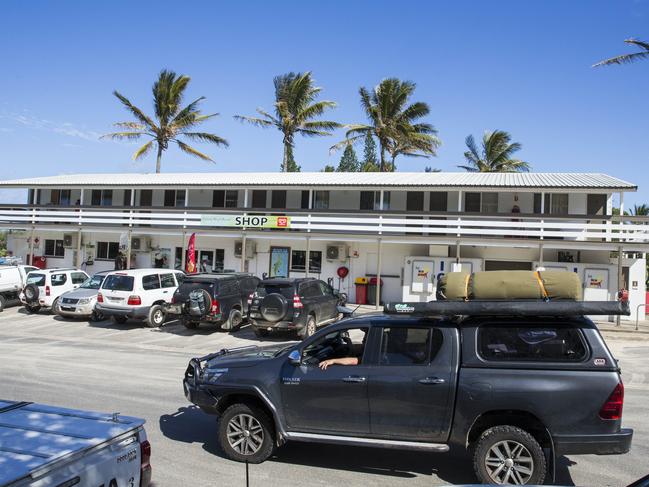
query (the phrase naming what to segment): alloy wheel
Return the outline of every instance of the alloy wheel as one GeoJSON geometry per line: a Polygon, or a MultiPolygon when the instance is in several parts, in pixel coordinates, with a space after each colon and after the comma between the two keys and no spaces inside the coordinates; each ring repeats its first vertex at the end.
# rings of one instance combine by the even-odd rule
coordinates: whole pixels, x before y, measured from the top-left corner
{"type": "Polygon", "coordinates": [[[259,451],[264,441],[264,434],[263,429],[259,421],[249,414],[239,414],[230,419],[227,426],[227,437],[230,447],[238,453],[242,455],[253,455],[259,451]]]}
{"type": "Polygon", "coordinates": [[[485,460],[485,466],[490,478],[497,484],[506,484],[523,485],[527,483],[533,475],[534,469],[534,461],[530,452],[524,445],[516,441],[510,440],[506,440],[494,444],[488,451],[485,460]]]}

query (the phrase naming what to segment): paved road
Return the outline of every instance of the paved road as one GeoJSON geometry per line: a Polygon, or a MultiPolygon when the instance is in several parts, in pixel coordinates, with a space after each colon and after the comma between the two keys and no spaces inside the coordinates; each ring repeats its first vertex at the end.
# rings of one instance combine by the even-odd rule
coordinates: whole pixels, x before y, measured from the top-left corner
{"type": "MultiPolygon", "coordinates": [[[[176,323],[152,330],[136,324],[117,326],[109,322],[91,324],[81,321],[67,321],[47,315],[27,315],[18,308],[9,308],[0,314],[0,398],[35,401],[69,407],[123,413],[146,418],[148,432],[153,448],[154,479],[156,487],[245,485],[244,466],[224,459],[216,445],[216,420],[189,406],[182,393],[181,378],[189,358],[228,346],[256,343],[252,331],[244,329],[234,335],[208,330],[191,333],[176,323]]],[[[268,462],[250,467],[251,486],[309,485],[314,486],[425,486],[474,482],[469,462],[460,454],[432,454],[294,443],[286,445],[268,462]]],[[[610,457],[576,456],[560,459],[559,480],[563,485],[622,486],[649,472],[649,417],[646,406],[649,402],[649,339],[620,333],[611,337],[609,344],[622,363],[626,388],[625,424],[637,430],[631,454],[610,457]]]]}

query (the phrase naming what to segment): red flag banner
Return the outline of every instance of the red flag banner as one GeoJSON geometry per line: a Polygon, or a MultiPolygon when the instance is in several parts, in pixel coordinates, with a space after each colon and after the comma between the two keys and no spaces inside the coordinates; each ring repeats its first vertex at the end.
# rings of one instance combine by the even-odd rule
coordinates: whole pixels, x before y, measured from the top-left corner
{"type": "Polygon", "coordinates": [[[186,272],[191,274],[197,272],[196,264],[195,251],[195,238],[196,234],[194,232],[190,237],[188,244],[187,253],[186,272]]]}

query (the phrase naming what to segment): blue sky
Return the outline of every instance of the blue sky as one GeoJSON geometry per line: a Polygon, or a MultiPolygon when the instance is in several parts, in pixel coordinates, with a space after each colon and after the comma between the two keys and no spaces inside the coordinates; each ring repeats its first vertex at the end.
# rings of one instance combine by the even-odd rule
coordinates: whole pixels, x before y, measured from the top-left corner
{"type": "MultiPolygon", "coordinates": [[[[649,130],[648,61],[619,67],[590,68],[596,60],[631,51],[622,41],[631,36],[649,41],[649,0],[594,1],[391,1],[157,2],[17,1],[2,2],[3,27],[0,31],[0,161],[3,179],[77,172],[153,172],[154,155],[136,164],[130,158],[137,146],[98,139],[99,135],[112,130],[111,123],[129,118],[111,93],[115,88],[151,112],[150,87],[162,67],[192,76],[188,97],[207,96],[204,110],[222,114],[204,127],[230,141],[230,149],[201,146],[217,162],[213,166],[172,149],[164,155],[162,171],[278,171],[282,152],[280,132],[243,125],[231,117],[236,114],[253,114],[257,106],[272,110],[272,76],[285,72],[311,70],[325,97],[340,104],[328,117],[344,123],[364,122],[358,99],[358,86],[372,87],[385,77],[394,76],[417,82],[416,98],[431,105],[429,121],[436,126],[443,144],[436,159],[398,159],[398,170],[421,171],[427,165],[452,172],[463,161],[464,137],[491,129],[506,129],[524,148],[519,154],[537,171],[605,172],[637,183],[641,190],[628,203],[649,201],[649,130]]],[[[333,137],[297,140],[295,155],[304,170],[319,170],[326,164],[337,164],[340,154],[329,155],[328,148],[343,137],[342,130],[333,137]]]]}

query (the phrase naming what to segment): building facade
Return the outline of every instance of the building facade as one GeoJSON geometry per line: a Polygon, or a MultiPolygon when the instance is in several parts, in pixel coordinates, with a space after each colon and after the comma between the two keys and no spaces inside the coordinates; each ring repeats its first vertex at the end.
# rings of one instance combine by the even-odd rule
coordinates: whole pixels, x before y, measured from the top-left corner
{"type": "Polygon", "coordinates": [[[579,273],[584,283],[584,299],[613,299],[619,288],[629,289],[634,316],[637,305],[645,302],[645,254],[649,249],[649,218],[613,216],[613,199],[623,211],[625,193],[638,190],[635,185],[604,174],[530,173],[188,173],[184,174],[79,174],[0,182],[0,188],[20,188],[26,190],[25,204],[0,204],[0,226],[8,230],[8,249],[17,257],[50,267],[77,266],[90,273],[114,268],[116,255],[122,251],[131,267],[185,268],[188,238],[195,233],[196,261],[200,269],[211,271],[245,270],[261,276],[314,276],[328,281],[355,301],[355,279],[362,276],[382,281],[381,300],[429,301],[434,298],[437,275],[460,268],[472,271],[506,269],[563,269],[579,273]]]}

